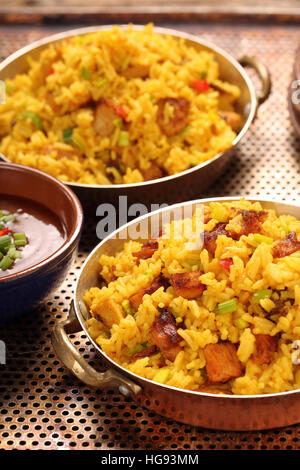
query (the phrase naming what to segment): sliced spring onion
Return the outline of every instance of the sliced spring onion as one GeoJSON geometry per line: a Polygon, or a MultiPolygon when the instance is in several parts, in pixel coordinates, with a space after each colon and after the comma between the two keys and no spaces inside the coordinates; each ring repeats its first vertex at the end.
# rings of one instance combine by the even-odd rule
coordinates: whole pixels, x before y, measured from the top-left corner
{"type": "Polygon", "coordinates": [[[233,321],[233,322],[236,327],[240,329],[244,329],[248,327],[249,325],[249,323],[241,318],[238,318],[233,321]]]}
{"type": "Polygon", "coordinates": [[[190,165],[190,167],[195,167],[199,164],[195,162],[191,162],[190,165]]]}
{"type": "Polygon", "coordinates": [[[11,239],[10,235],[4,235],[0,237],[0,251],[4,252],[2,251],[6,250],[4,249],[11,246],[11,239]]]}
{"type": "Polygon", "coordinates": [[[21,252],[17,250],[15,246],[11,246],[8,251],[7,254],[10,258],[15,259],[21,258],[21,252]]]}
{"type": "Polygon", "coordinates": [[[23,233],[15,233],[13,234],[14,242],[15,246],[25,246],[27,244],[27,240],[25,234],[23,233]]]}
{"type": "Polygon", "coordinates": [[[95,86],[98,88],[102,88],[104,86],[108,83],[108,80],[104,78],[102,79],[101,79],[95,82],[95,86]]]}
{"type": "Polygon", "coordinates": [[[0,262],[0,269],[4,271],[5,270],[9,268],[13,263],[13,259],[11,259],[7,254],[0,262]]]}
{"type": "Polygon", "coordinates": [[[270,237],[266,236],[256,233],[253,236],[254,240],[258,243],[264,243],[271,244],[273,243],[273,239],[270,237]]]}
{"type": "Polygon", "coordinates": [[[14,92],[14,88],[13,86],[6,83],[5,85],[5,89],[7,94],[10,94],[14,92]]]}
{"type": "Polygon", "coordinates": [[[4,216],[3,215],[0,219],[1,222],[7,223],[7,222],[15,220],[15,215],[11,214],[8,215],[4,216]]]}
{"type": "Polygon", "coordinates": [[[234,298],[229,300],[218,304],[216,309],[218,314],[219,313],[222,314],[226,314],[234,312],[237,308],[237,300],[234,298]]]}
{"type": "Polygon", "coordinates": [[[219,222],[226,222],[228,219],[228,212],[226,208],[220,205],[214,205],[210,211],[210,214],[211,218],[215,219],[219,222]]]}
{"type": "Polygon", "coordinates": [[[119,139],[118,144],[119,147],[125,147],[129,145],[129,132],[125,131],[122,131],[121,130],[119,139]]]}
{"type": "Polygon", "coordinates": [[[20,115],[24,118],[31,119],[34,124],[36,128],[36,129],[41,130],[43,129],[42,123],[40,118],[36,113],[32,112],[25,112],[20,115]]]}
{"type": "Polygon", "coordinates": [[[154,374],[153,381],[161,383],[165,383],[167,380],[170,374],[170,370],[168,368],[164,367],[160,369],[159,370],[155,375],[154,374]]]}
{"type": "Polygon", "coordinates": [[[75,136],[73,136],[72,139],[73,143],[79,148],[82,150],[84,149],[84,147],[81,141],[75,136]]]}
{"type": "Polygon", "coordinates": [[[190,131],[191,127],[192,126],[188,125],[179,133],[180,136],[184,136],[185,135],[190,131]]]}
{"type": "Polygon", "coordinates": [[[71,142],[72,142],[72,136],[74,128],[74,127],[71,128],[63,130],[63,134],[62,132],[64,142],[68,143],[71,142]]]}
{"type": "Polygon", "coordinates": [[[264,299],[266,298],[270,298],[272,294],[272,290],[268,289],[264,289],[266,290],[258,290],[253,294],[252,298],[255,303],[259,303],[259,301],[264,299]]]}
{"type": "Polygon", "coordinates": [[[135,311],[131,308],[130,303],[128,299],[124,300],[121,304],[123,309],[126,314],[134,315],[135,311]]]}
{"type": "Polygon", "coordinates": [[[123,124],[123,119],[120,117],[113,120],[113,122],[114,126],[117,127],[121,128],[123,124]]]}
{"type": "Polygon", "coordinates": [[[81,76],[86,80],[90,80],[91,78],[91,71],[88,69],[84,67],[82,67],[81,72],[81,76]]]}

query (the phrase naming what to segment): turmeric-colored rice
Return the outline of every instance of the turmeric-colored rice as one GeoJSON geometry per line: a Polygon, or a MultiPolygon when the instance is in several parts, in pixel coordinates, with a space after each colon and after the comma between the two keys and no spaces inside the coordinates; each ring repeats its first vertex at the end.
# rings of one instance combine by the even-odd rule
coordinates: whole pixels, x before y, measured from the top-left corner
{"type": "MultiPolygon", "coordinates": [[[[69,38],[49,45],[41,53],[38,59],[28,58],[28,72],[6,80],[6,103],[0,106],[0,152],[12,162],[40,169],[65,182],[108,185],[112,184],[135,183],[177,173],[202,163],[232,146],[236,133],[224,118],[224,112],[233,111],[240,92],[238,87],[221,80],[218,63],[211,52],[198,50],[182,39],[153,33],[151,24],[139,32],[129,26],[127,30],[117,28],[69,38]],[[185,99],[190,104],[184,129],[175,135],[167,136],[157,122],[159,103],[164,98],[185,99]],[[102,136],[95,127],[96,109],[99,103],[108,103],[117,114],[111,130],[106,130],[102,136]],[[192,84],[197,81],[205,85],[203,90],[197,91],[192,84]]],[[[170,99],[164,108],[164,124],[168,125],[174,117],[174,108],[170,99]]]]}
{"type": "Polygon", "coordinates": [[[297,363],[297,350],[300,337],[300,253],[299,249],[286,256],[275,257],[274,247],[292,231],[300,241],[300,221],[289,215],[276,215],[274,210],[263,209],[260,203],[242,200],[234,202],[212,203],[205,207],[205,223],[201,229],[210,232],[222,221],[226,226],[226,230],[236,236],[219,235],[216,241],[216,248],[213,256],[205,247],[194,251],[187,250],[186,242],[194,242],[199,235],[192,230],[198,213],[191,219],[185,220],[185,231],[182,237],[171,236],[182,227],[183,221],[176,221],[164,227],[164,236],[157,239],[159,247],[150,258],[137,260],[136,253],[141,250],[142,242],[131,240],[125,243],[122,251],[113,256],[102,255],[100,259],[99,272],[104,283],[102,288],[93,287],[85,294],[84,299],[91,313],[89,332],[105,353],[124,368],[140,376],[178,388],[216,393],[250,394],[268,394],[300,388],[300,367],[297,363]],[[199,279],[204,286],[203,294],[192,300],[177,295],[172,283],[167,289],[161,287],[150,295],[144,295],[137,311],[127,308],[128,300],[141,289],[146,288],[162,273],[170,281],[173,274],[201,270],[199,279]],[[166,359],[161,349],[146,357],[133,359],[135,353],[154,344],[150,329],[158,318],[160,310],[167,307],[173,315],[180,341],[180,350],[173,361],[166,359]],[[221,384],[211,384],[207,375],[205,349],[208,345],[227,344],[234,343],[237,357],[242,369],[241,375],[221,384]],[[258,335],[277,339],[277,346],[270,360],[261,364],[256,360],[258,335]],[[256,233],[243,234],[243,211],[258,211],[265,210],[258,238],[256,233]],[[112,302],[117,308],[119,317],[115,319],[107,312],[97,315],[106,301],[112,302]],[[219,304],[233,299],[236,303],[234,310],[228,313],[218,311],[219,304]],[[220,260],[231,260],[229,269],[225,269],[220,260]],[[260,295],[265,292],[269,295],[260,295]]]}

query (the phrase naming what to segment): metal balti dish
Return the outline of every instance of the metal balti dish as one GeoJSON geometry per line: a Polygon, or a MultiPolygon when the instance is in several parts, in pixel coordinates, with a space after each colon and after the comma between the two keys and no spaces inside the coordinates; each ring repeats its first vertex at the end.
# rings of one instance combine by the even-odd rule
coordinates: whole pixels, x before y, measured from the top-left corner
{"type": "MultiPolygon", "coordinates": [[[[103,201],[115,203],[120,195],[128,196],[128,204],[135,202],[142,202],[146,204],[157,203],[171,203],[178,202],[199,196],[204,191],[218,178],[228,165],[238,144],[247,131],[254,119],[259,105],[268,97],[270,90],[270,78],[268,70],[255,58],[245,56],[238,61],[222,50],[214,45],[202,40],[196,36],[170,29],[156,27],[152,30],[156,33],[185,39],[187,43],[200,50],[207,50],[213,52],[220,66],[220,78],[238,86],[241,90],[241,95],[237,102],[237,110],[243,117],[243,126],[235,139],[231,148],[196,167],[189,169],[177,174],[146,182],[132,184],[106,185],[91,185],[75,183],[67,183],[75,192],[85,205],[98,204],[103,201]],[[262,83],[261,91],[257,94],[243,66],[249,66],[255,69],[262,83]]],[[[0,80],[12,77],[19,73],[24,73],[28,70],[27,57],[38,58],[41,51],[50,44],[63,39],[98,31],[109,29],[113,26],[94,26],[85,28],[76,29],[50,36],[23,48],[9,57],[0,64],[0,80]]],[[[134,30],[141,30],[143,26],[134,25],[134,30]]],[[[128,25],[123,25],[119,28],[127,29],[128,25]]]]}
{"type": "MultiPolygon", "coordinates": [[[[162,225],[162,215],[176,207],[190,206],[194,210],[199,203],[208,203],[212,201],[231,201],[240,199],[240,197],[216,198],[192,201],[166,208],[138,218],[114,232],[94,249],[85,261],[76,283],[74,297],[68,319],[55,327],[52,337],[52,343],[56,353],[65,366],[82,381],[88,385],[99,389],[117,387],[122,394],[131,396],[139,403],[166,417],[189,424],[213,429],[232,430],[251,430],[266,429],[290,425],[300,422],[300,390],[261,395],[214,395],[209,393],[189,391],[160,384],[141,377],[124,369],[105,354],[100,347],[89,335],[87,328],[87,321],[90,316],[82,299],[84,294],[89,288],[99,285],[99,257],[103,254],[111,255],[122,249],[124,242],[128,240],[121,238],[127,234],[127,227],[137,228],[139,223],[145,219],[158,221],[162,225]],[[109,368],[106,372],[100,373],[90,366],[71,343],[67,334],[78,332],[83,329],[99,355],[104,359],[109,368]]],[[[300,205],[277,202],[266,200],[260,200],[264,208],[276,210],[277,214],[288,214],[300,218],[300,205]]],[[[246,198],[250,200],[258,200],[253,198],[246,198]]]]}

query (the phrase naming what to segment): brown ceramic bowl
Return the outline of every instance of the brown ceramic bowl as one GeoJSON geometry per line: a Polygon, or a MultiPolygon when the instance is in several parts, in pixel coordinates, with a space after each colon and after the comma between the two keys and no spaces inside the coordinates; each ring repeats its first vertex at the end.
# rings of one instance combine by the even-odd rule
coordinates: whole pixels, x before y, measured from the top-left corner
{"type": "Polygon", "coordinates": [[[55,214],[64,232],[64,240],[61,245],[49,250],[47,257],[28,267],[15,273],[6,275],[0,278],[0,325],[7,324],[23,313],[32,310],[62,282],[66,275],[75,254],[79,242],[83,221],[83,213],[80,203],[75,195],[68,187],[49,175],[34,169],[9,163],[0,163],[0,192],[3,197],[8,198],[12,196],[33,201],[52,213],[55,214]]]}

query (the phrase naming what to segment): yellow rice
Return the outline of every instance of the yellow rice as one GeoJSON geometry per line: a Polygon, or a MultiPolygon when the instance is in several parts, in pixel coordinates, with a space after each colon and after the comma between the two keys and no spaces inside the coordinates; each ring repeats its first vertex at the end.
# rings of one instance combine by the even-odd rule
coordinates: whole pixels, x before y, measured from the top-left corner
{"type": "MultiPolygon", "coordinates": [[[[116,27],[109,31],[101,31],[82,36],[73,37],[51,45],[42,51],[38,59],[28,58],[28,72],[6,80],[7,101],[0,108],[0,152],[13,162],[40,169],[64,181],[91,184],[134,183],[143,181],[142,171],[154,163],[171,175],[202,163],[231,146],[236,134],[219,114],[220,110],[232,110],[241,90],[236,86],[219,80],[219,66],[212,52],[198,51],[183,40],[153,33],[151,24],[141,31],[121,30],[116,27]],[[182,97],[190,101],[189,124],[185,133],[167,137],[157,123],[158,100],[166,97],[182,97]],[[112,135],[102,137],[96,134],[93,126],[95,105],[104,98],[112,100],[115,106],[121,105],[127,114],[126,132],[129,132],[129,145],[118,147],[121,129],[117,124],[112,135]],[[126,79],[122,74],[126,68],[137,64],[149,65],[149,75],[148,79],[136,78],[126,79]],[[191,82],[205,76],[208,83],[215,83],[219,86],[198,94],[191,86],[191,82]],[[73,129],[72,140],[67,142],[63,137],[63,131],[73,129]],[[38,116],[38,122],[27,114],[32,113],[38,116]]],[[[167,122],[173,112],[166,105],[165,113],[167,122]]]]}
{"type": "MultiPolygon", "coordinates": [[[[273,210],[267,210],[267,217],[262,224],[263,234],[273,239],[272,243],[258,243],[252,233],[237,240],[222,235],[217,238],[215,256],[211,256],[206,249],[191,252],[186,250],[186,242],[195,239],[191,219],[185,220],[186,231],[181,239],[173,237],[159,239],[159,247],[152,257],[137,264],[133,253],[141,248],[142,242],[132,240],[125,243],[123,250],[114,256],[101,255],[99,271],[106,284],[101,288],[93,287],[85,295],[84,299],[91,312],[91,318],[88,322],[90,333],[106,354],[123,367],[140,376],[153,380],[161,367],[162,355],[160,351],[152,356],[131,360],[133,351],[141,344],[152,344],[149,329],[159,314],[158,308],[167,306],[174,315],[179,326],[178,333],[182,338],[180,351],[173,362],[165,360],[165,368],[169,371],[165,385],[197,391],[206,382],[204,349],[206,345],[228,340],[236,345],[238,357],[244,368],[243,376],[231,380],[230,387],[233,394],[263,394],[298,389],[300,385],[300,367],[292,362],[293,342],[300,339],[300,251],[281,258],[272,258],[272,247],[286,236],[288,231],[295,231],[300,241],[300,222],[290,215],[277,216],[273,210]],[[190,300],[176,295],[172,285],[165,291],[162,287],[151,295],[145,295],[135,315],[125,313],[121,321],[108,328],[98,319],[93,316],[93,311],[107,299],[112,299],[119,305],[142,288],[147,287],[160,273],[169,278],[172,274],[200,268],[203,273],[199,279],[206,287],[201,298],[190,300]],[[259,365],[251,359],[256,350],[256,334],[280,335],[276,352],[270,364],[259,365]],[[237,299],[237,307],[234,312],[226,314],[215,313],[217,304],[233,298],[237,299]],[[271,289],[273,293],[271,297],[254,302],[253,293],[262,289],[271,289]],[[269,316],[277,298],[286,301],[287,310],[269,316]],[[219,266],[220,258],[230,258],[234,261],[229,272],[219,266]]],[[[262,210],[260,203],[242,200],[221,204],[229,213],[234,208],[249,210],[262,210]]],[[[233,217],[226,226],[238,232],[242,216],[236,210],[233,217]]],[[[167,235],[184,222],[176,221],[163,229],[167,235]]],[[[210,231],[219,220],[212,219],[202,228],[210,231]]],[[[212,211],[216,203],[210,203],[208,211],[212,211]]]]}

